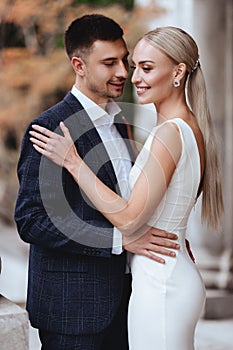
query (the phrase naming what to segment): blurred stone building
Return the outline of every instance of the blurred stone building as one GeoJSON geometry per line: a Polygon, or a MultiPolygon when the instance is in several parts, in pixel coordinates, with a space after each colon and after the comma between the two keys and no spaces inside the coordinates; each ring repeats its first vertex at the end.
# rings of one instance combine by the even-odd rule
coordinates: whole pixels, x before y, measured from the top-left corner
{"type": "Polygon", "coordinates": [[[230,292],[233,289],[233,256],[232,254],[233,242],[233,160],[232,156],[233,150],[233,71],[232,67],[233,61],[233,0],[193,0],[194,32],[198,40],[201,52],[201,59],[206,77],[209,96],[210,106],[216,130],[218,144],[221,154],[223,177],[225,208],[225,214],[223,220],[223,229],[222,234],[211,232],[204,227],[201,233],[201,241],[205,253],[201,263],[206,269],[204,274],[207,286],[213,287],[227,291],[230,293],[222,294],[223,298],[230,302],[222,305],[223,311],[232,315],[233,311],[230,306],[232,301],[230,292]],[[208,253],[212,253],[212,263],[208,265],[204,262],[208,253]]]}

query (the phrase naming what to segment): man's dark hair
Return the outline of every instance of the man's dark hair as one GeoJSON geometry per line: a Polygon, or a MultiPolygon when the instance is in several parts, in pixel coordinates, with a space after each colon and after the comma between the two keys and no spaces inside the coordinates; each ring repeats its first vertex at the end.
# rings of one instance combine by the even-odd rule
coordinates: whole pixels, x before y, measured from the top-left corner
{"type": "Polygon", "coordinates": [[[112,19],[99,14],[92,14],[90,15],[85,15],[73,21],[68,28],[65,34],[65,45],[66,51],[71,60],[74,55],[81,55],[86,53],[92,47],[93,43],[97,40],[110,41],[114,41],[123,37],[123,29],[112,19]]]}

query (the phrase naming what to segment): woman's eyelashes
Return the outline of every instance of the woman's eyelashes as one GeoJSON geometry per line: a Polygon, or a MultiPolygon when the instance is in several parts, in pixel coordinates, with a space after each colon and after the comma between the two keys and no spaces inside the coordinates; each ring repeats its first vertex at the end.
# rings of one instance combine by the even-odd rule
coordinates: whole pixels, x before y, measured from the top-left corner
{"type": "Polygon", "coordinates": [[[143,66],[145,67],[142,67],[142,69],[144,72],[148,72],[152,70],[152,68],[147,66],[143,66]]]}
{"type": "MultiPolygon", "coordinates": [[[[138,67],[140,68],[145,72],[149,72],[154,68],[147,66],[140,66],[142,67],[138,67]]],[[[134,69],[135,71],[136,67],[135,65],[131,65],[130,67],[133,71],[134,69]]]]}

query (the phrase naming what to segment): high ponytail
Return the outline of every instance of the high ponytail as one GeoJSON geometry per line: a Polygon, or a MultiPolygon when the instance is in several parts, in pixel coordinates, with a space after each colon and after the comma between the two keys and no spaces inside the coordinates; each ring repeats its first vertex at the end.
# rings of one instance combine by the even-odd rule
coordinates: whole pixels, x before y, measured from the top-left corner
{"type": "Polygon", "coordinates": [[[190,73],[187,82],[187,93],[190,106],[196,118],[203,135],[205,150],[205,169],[202,182],[202,220],[207,223],[207,225],[215,229],[219,228],[221,224],[221,219],[224,208],[223,199],[220,164],[218,156],[216,141],[213,124],[208,106],[205,82],[203,74],[200,66],[190,73]]]}
{"type": "Polygon", "coordinates": [[[200,64],[198,48],[193,38],[186,32],[179,28],[170,26],[166,27],[161,27],[146,33],[142,38],[158,48],[177,64],[181,63],[185,63],[187,71],[185,86],[189,105],[203,134],[205,150],[205,168],[202,183],[202,219],[209,226],[215,229],[219,229],[221,225],[221,219],[224,209],[220,167],[214,130],[207,100],[205,81],[200,64]]]}

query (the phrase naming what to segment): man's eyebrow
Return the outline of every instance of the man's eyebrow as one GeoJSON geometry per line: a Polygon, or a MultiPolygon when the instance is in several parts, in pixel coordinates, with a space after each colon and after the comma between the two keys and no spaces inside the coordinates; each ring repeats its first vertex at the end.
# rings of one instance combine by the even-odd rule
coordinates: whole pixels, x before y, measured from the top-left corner
{"type": "MultiPolygon", "coordinates": [[[[118,60],[118,58],[116,57],[108,57],[101,59],[102,63],[104,61],[109,61],[118,60]]],[[[122,59],[124,59],[128,58],[129,54],[129,53],[128,51],[122,59]]]]}
{"type": "Polygon", "coordinates": [[[100,60],[102,61],[108,61],[117,60],[117,58],[115,57],[107,57],[109,58],[104,58],[100,60]]]}

